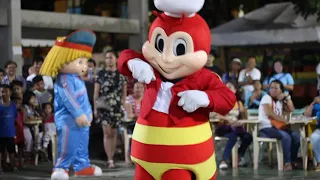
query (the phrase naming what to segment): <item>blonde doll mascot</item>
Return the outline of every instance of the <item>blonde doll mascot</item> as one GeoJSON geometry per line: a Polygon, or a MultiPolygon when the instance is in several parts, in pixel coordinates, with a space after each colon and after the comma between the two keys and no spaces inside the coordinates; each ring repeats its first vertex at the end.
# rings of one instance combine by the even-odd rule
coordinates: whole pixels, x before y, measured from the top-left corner
{"type": "Polygon", "coordinates": [[[101,176],[102,172],[101,168],[91,165],[88,152],[89,134],[89,127],[92,120],[92,112],[90,103],[87,94],[85,83],[81,80],[80,76],[87,74],[87,61],[92,55],[92,50],[96,40],[96,36],[92,31],[86,30],[78,30],[65,37],[57,38],[55,44],[49,52],[40,71],[40,74],[55,77],[56,79],[54,86],[54,115],[58,138],[58,155],[55,166],[53,169],[51,177],[52,180],[69,180],[69,168],[72,163],[76,176],[101,176]]]}

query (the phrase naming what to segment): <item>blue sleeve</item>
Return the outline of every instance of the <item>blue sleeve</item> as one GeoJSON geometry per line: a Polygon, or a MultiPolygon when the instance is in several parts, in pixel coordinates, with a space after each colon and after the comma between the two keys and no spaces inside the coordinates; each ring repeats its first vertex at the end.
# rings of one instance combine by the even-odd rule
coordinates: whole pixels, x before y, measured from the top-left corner
{"type": "Polygon", "coordinates": [[[227,81],[227,73],[224,73],[222,76],[222,80],[225,84],[227,81]]]}
{"type": "Polygon", "coordinates": [[[314,104],[313,109],[313,110],[318,111],[320,111],[320,104],[314,104]]]}
{"type": "Polygon", "coordinates": [[[60,79],[62,87],[58,89],[59,93],[59,94],[65,106],[70,113],[74,118],[76,118],[84,114],[83,110],[82,110],[80,105],[77,101],[75,95],[74,97],[75,92],[74,77],[73,77],[69,75],[64,75],[60,76],[60,79]]]}
{"type": "Polygon", "coordinates": [[[266,77],[263,82],[263,85],[268,85],[268,79],[270,78],[266,77]]]}
{"type": "Polygon", "coordinates": [[[260,105],[260,101],[259,101],[255,99],[253,102],[253,104],[257,105],[258,107],[260,105]]]}
{"type": "Polygon", "coordinates": [[[318,122],[320,121],[320,111],[317,111],[316,113],[316,117],[318,122]]]}
{"type": "Polygon", "coordinates": [[[246,94],[245,98],[246,96],[245,103],[244,104],[247,109],[249,106],[249,102],[252,95],[252,92],[250,91],[246,94]]]}
{"type": "Polygon", "coordinates": [[[286,77],[287,81],[287,84],[290,85],[294,85],[294,80],[291,74],[289,73],[287,73],[286,77]]]}

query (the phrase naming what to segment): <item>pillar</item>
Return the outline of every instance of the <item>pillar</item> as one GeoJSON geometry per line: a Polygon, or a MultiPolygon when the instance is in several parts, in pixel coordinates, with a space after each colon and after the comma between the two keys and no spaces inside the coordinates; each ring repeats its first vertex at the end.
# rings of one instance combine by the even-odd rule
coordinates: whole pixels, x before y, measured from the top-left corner
{"type": "Polygon", "coordinates": [[[140,21],[140,33],[136,35],[131,35],[129,38],[129,48],[140,52],[143,44],[148,38],[148,28],[149,18],[148,14],[149,10],[149,1],[147,0],[128,0],[128,18],[131,19],[136,19],[140,21]]]}
{"type": "Polygon", "coordinates": [[[5,63],[9,60],[12,60],[16,62],[18,66],[17,71],[17,75],[22,75],[22,70],[23,62],[21,44],[21,4],[20,0],[0,0],[0,7],[1,7],[0,11],[4,9],[6,9],[7,14],[8,18],[8,23],[4,26],[0,26],[0,68],[4,68],[5,63]]]}

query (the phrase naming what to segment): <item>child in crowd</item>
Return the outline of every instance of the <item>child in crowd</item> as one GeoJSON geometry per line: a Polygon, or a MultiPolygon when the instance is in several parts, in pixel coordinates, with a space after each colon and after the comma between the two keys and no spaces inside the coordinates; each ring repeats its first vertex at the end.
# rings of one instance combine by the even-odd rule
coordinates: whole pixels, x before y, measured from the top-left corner
{"type": "Polygon", "coordinates": [[[22,107],[22,98],[20,98],[20,95],[13,93],[11,97],[12,102],[14,102],[16,106],[17,110],[17,117],[15,123],[16,134],[15,143],[17,145],[18,149],[18,167],[22,168],[23,166],[23,154],[25,142],[24,131],[24,117],[25,119],[24,113],[22,107]]]}
{"type": "Polygon", "coordinates": [[[13,94],[14,94],[18,95],[22,100],[23,96],[23,83],[21,81],[17,80],[13,80],[10,84],[11,89],[13,94]]]}
{"type": "Polygon", "coordinates": [[[48,149],[47,150],[50,141],[52,138],[52,137],[56,135],[56,128],[54,122],[53,105],[50,103],[46,103],[42,105],[43,113],[43,132],[39,133],[38,144],[38,149],[46,155],[47,155],[48,149]]]}
{"type": "Polygon", "coordinates": [[[0,69],[0,84],[4,78],[5,74],[5,71],[2,69],[0,69]]]}
{"type": "Polygon", "coordinates": [[[51,102],[52,98],[52,95],[45,89],[45,85],[43,79],[44,78],[40,75],[38,75],[33,78],[33,83],[34,89],[33,91],[37,98],[37,100],[40,107],[42,104],[51,102]]]}
{"type": "MultiPolygon", "coordinates": [[[[0,89],[2,93],[3,104],[0,104],[0,125],[1,123],[0,130],[0,161],[1,163],[2,161],[2,154],[5,154],[6,150],[9,154],[10,162],[11,167],[13,171],[17,171],[17,169],[15,165],[15,161],[14,157],[15,153],[15,144],[14,137],[16,136],[15,125],[15,120],[17,117],[17,111],[16,106],[10,99],[11,94],[11,90],[9,86],[7,85],[1,85],[0,89]]],[[[0,175],[1,173],[2,175],[2,167],[0,162],[0,175]]],[[[4,160],[6,156],[3,156],[4,160]]]]}
{"type": "Polygon", "coordinates": [[[41,117],[37,111],[37,109],[36,109],[38,104],[36,99],[36,95],[32,92],[29,91],[24,94],[23,101],[24,109],[26,117],[24,123],[24,133],[26,144],[25,151],[25,155],[27,158],[31,158],[33,150],[36,150],[37,149],[36,145],[33,140],[36,139],[37,139],[39,133],[39,129],[38,125],[30,124],[27,122],[41,120],[41,117]],[[33,148],[34,145],[34,149],[33,148]]]}
{"type": "Polygon", "coordinates": [[[216,136],[227,137],[228,139],[219,168],[223,170],[228,169],[228,165],[227,162],[231,156],[231,152],[239,137],[241,140],[241,144],[238,150],[239,152],[239,161],[238,166],[246,166],[247,162],[244,156],[247,149],[253,140],[252,135],[248,133],[242,125],[242,124],[237,121],[240,119],[245,119],[245,109],[240,99],[241,96],[237,90],[238,89],[234,83],[228,82],[226,85],[230,90],[236,94],[237,100],[236,104],[235,104],[233,109],[225,116],[219,115],[219,114],[215,117],[223,121],[218,124],[215,132],[216,136]]]}

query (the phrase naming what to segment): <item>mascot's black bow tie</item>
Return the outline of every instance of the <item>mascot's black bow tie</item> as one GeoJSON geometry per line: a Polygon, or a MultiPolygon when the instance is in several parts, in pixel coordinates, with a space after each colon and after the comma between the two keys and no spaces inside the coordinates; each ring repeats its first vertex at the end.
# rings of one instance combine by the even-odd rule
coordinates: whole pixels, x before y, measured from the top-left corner
{"type": "Polygon", "coordinates": [[[166,78],[161,75],[161,80],[164,82],[170,82],[174,84],[182,80],[184,78],[181,78],[170,80],[166,78]]]}

